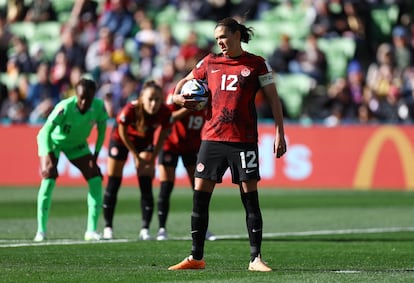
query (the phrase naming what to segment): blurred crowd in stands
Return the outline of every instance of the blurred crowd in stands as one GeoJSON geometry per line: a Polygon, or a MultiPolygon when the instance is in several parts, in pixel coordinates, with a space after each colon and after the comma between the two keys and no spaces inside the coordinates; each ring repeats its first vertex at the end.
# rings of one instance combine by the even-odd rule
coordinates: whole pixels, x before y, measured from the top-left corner
{"type": "MultiPolygon", "coordinates": [[[[214,27],[217,20],[230,16],[253,26],[255,35],[245,49],[265,57],[273,69],[284,107],[287,121],[295,123],[320,123],[330,126],[341,124],[393,123],[410,124],[414,122],[414,3],[410,0],[172,0],[97,0],[9,0],[0,2],[0,118],[3,123],[42,123],[58,100],[74,95],[74,86],[81,77],[86,75],[92,77],[98,85],[98,94],[105,102],[109,114],[112,118],[126,102],[137,97],[141,86],[147,79],[156,79],[168,94],[174,88],[176,81],[192,69],[198,61],[209,52],[215,52],[214,27]],[[349,47],[334,47],[335,39],[345,39],[349,47]],[[303,76],[308,84],[303,89],[298,89],[303,76]],[[286,87],[290,77],[293,87],[286,87]]],[[[258,116],[264,120],[270,116],[266,103],[258,92],[257,99],[258,116]]]]}

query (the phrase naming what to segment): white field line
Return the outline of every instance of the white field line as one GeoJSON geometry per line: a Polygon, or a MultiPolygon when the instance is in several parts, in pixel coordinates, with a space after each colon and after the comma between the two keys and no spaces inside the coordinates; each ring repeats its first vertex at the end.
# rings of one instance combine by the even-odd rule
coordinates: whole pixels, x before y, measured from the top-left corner
{"type": "MultiPolygon", "coordinates": [[[[414,227],[390,227],[388,228],[377,228],[355,229],[326,230],[295,232],[271,233],[263,233],[263,238],[272,238],[292,236],[306,236],[329,235],[361,234],[384,233],[407,232],[414,232],[414,227]]],[[[121,239],[107,240],[95,241],[73,240],[68,239],[66,240],[50,240],[43,242],[35,242],[24,240],[0,240],[0,248],[20,247],[35,246],[62,245],[94,244],[117,243],[135,242],[139,239],[121,239]]],[[[246,239],[248,234],[242,235],[216,235],[217,240],[246,239]]],[[[172,237],[168,240],[191,240],[191,237],[187,236],[188,237],[172,237]]]]}

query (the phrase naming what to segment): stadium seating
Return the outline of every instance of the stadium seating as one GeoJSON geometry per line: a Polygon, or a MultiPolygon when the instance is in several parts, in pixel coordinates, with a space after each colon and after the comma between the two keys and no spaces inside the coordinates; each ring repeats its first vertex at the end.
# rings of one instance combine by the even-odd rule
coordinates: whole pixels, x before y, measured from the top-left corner
{"type": "Polygon", "coordinates": [[[59,15],[60,13],[71,12],[73,6],[76,0],[51,0],[53,7],[56,13],[57,14],[59,15]]]}
{"type": "Polygon", "coordinates": [[[276,47],[278,43],[278,37],[257,38],[253,37],[253,39],[247,44],[243,44],[243,49],[244,49],[249,52],[259,55],[267,59],[272,54],[276,47]]]}
{"type": "Polygon", "coordinates": [[[23,37],[28,40],[30,40],[33,36],[35,32],[35,24],[32,22],[15,22],[9,25],[9,26],[11,33],[12,33],[17,36],[23,37]]]}
{"type": "Polygon", "coordinates": [[[44,50],[45,58],[48,60],[52,60],[57,52],[61,45],[61,41],[59,36],[57,38],[45,40],[45,39],[30,40],[30,53],[33,53],[34,49],[40,47],[44,50]]]}
{"type": "Polygon", "coordinates": [[[61,37],[60,36],[62,27],[61,23],[54,21],[51,21],[47,22],[41,22],[36,24],[33,36],[31,39],[36,41],[53,39],[61,37]]]}
{"type": "Polygon", "coordinates": [[[319,48],[326,54],[328,66],[328,79],[331,81],[341,77],[345,77],[347,65],[349,61],[354,57],[355,53],[356,46],[355,41],[351,38],[339,37],[334,38],[318,38],[318,44],[319,48]]]}
{"type": "Polygon", "coordinates": [[[370,31],[376,44],[386,41],[390,38],[391,31],[397,20],[399,12],[399,9],[397,5],[393,5],[389,6],[385,5],[383,6],[379,6],[371,9],[370,13],[373,23],[370,31]]]}
{"type": "Polygon", "coordinates": [[[178,12],[175,6],[171,5],[169,5],[162,9],[163,10],[157,12],[157,15],[154,20],[155,20],[155,23],[157,26],[161,24],[167,24],[171,25],[177,22],[178,12]]]}
{"type": "Polygon", "coordinates": [[[286,113],[291,119],[295,119],[299,118],[302,111],[303,101],[304,97],[308,95],[315,85],[315,83],[313,79],[306,75],[298,73],[293,74],[276,74],[275,77],[276,84],[279,95],[284,104],[286,113]]]}

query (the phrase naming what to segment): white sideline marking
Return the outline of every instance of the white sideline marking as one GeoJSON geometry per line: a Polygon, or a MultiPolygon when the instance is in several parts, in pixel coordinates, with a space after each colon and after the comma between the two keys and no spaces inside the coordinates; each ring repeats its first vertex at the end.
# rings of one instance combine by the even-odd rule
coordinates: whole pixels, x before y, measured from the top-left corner
{"type": "Polygon", "coordinates": [[[349,274],[359,273],[362,271],[356,270],[336,270],[332,272],[336,273],[340,273],[349,274]]]}
{"type": "MultiPolygon", "coordinates": [[[[292,236],[306,236],[329,235],[354,234],[388,233],[401,232],[414,232],[414,227],[391,227],[387,228],[377,228],[355,229],[326,230],[307,231],[299,232],[268,233],[263,233],[263,238],[270,238],[292,236]]],[[[35,246],[60,245],[90,244],[120,243],[133,242],[140,241],[137,239],[123,239],[107,240],[95,241],[73,240],[68,239],[66,240],[50,240],[43,242],[35,242],[24,240],[0,240],[4,244],[0,244],[0,248],[35,246]]],[[[243,239],[247,238],[247,234],[245,235],[216,235],[217,240],[238,239],[243,239]]],[[[188,237],[171,237],[170,240],[191,240],[191,237],[187,236],[188,237]]],[[[346,271],[337,271],[340,272],[348,272],[346,271]]]]}
{"type": "MultiPolygon", "coordinates": [[[[377,228],[355,229],[351,229],[329,230],[305,231],[301,232],[295,232],[273,233],[263,233],[263,238],[269,238],[291,236],[306,236],[329,235],[353,234],[360,234],[358,233],[364,234],[381,233],[404,232],[414,232],[414,227],[391,227],[389,228],[377,228]]],[[[237,239],[246,238],[247,235],[242,236],[236,235],[223,235],[221,236],[217,236],[217,239],[237,239]]]]}
{"type": "Polygon", "coordinates": [[[0,242],[13,242],[15,243],[4,244],[0,244],[0,248],[9,247],[17,247],[38,246],[59,245],[66,245],[87,244],[97,244],[112,243],[116,243],[133,242],[133,240],[126,239],[104,240],[96,241],[74,240],[66,239],[68,240],[49,240],[42,242],[35,242],[31,241],[29,242],[26,240],[13,240],[11,241],[3,240],[0,242]]]}

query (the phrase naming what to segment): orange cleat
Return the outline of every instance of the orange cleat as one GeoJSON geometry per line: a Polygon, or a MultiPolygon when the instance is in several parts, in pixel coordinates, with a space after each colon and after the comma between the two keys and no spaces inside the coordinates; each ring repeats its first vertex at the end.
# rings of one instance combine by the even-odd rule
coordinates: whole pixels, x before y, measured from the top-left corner
{"type": "Polygon", "coordinates": [[[268,272],[272,271],[272,269],[263,261],[262,260],[260,256],[259,256],[255,258],[253,262],[252,260],[249,264],[248,270],[251,271],[268,272]]]}
{"type": "Polygon", "coordinates": [[[184,260],[177,264],[169,267],[168,270],[178,270],[197,269],[204,269],[206,264],[204,259],[200,260],[194,260],[191,254],[190,256],[184,259],[184,260]]]}

